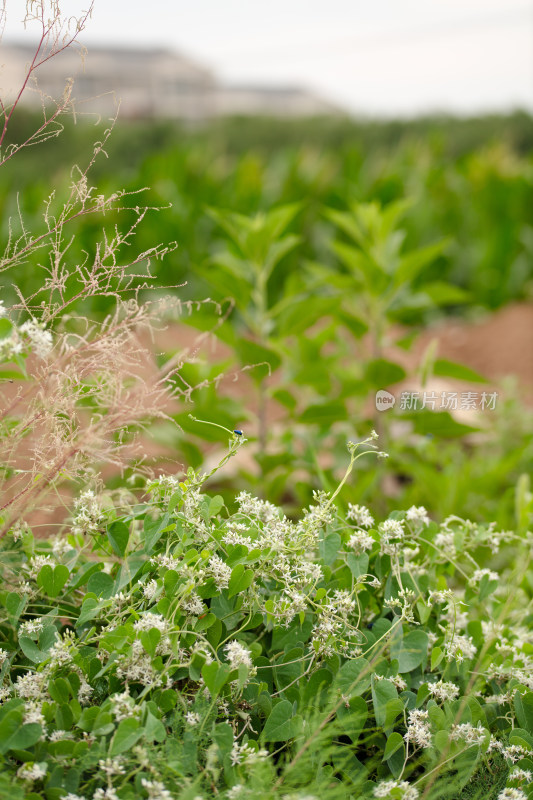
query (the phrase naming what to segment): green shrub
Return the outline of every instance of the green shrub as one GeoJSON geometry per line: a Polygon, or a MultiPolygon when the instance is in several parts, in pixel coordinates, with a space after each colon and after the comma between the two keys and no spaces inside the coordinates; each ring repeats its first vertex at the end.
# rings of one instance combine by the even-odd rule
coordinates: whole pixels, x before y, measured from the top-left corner
{"type": "MultiPolygon", "coordinates": [[[[18,790],[33,798],[250,797],[452,798],[476,796],[476,787],[518,786],[511,772],[533,768],[533,647],[524,611],[531,602],[531,575],[526,555],[532,539],[451,517],[438,526],[421,507],[397,512],[377,523],[368,509],[350,504],[345,519],[335,505],[341,489],[345,493],[355,459],[375,448],[372,437],[359,444],[349,443],[351,460],[345,477],[334,494],[318,493],[313,505],[292,521],[273,505],[243,492],[236,498],[237,510],[229,514],[220,498],[202,492],[207,476],[190,470],[184,482],[167,475],[151,482],[140,499],[123,490],[116,498],[84,492],[75,503],[69,532],[50,541],[35,540],[27,527],[19,525],[9,531],[2,554],[2,705],[0,709],[1,789],[14,798],[18,790]],[[478,567],[474,556],[513,545],[517,567],[507,557],[499,574],[478,567]]],[[[242,437],[232,433],[228,458],[244,443],[242,437]]],[[[526,797],[517,790],[500,797],[526,797]]]]}

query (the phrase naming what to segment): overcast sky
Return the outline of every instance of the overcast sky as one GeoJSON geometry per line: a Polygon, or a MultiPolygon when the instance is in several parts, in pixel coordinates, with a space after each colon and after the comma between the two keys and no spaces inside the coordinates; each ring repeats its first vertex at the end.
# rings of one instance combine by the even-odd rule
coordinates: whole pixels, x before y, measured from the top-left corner
{"type": "MultiPolygon", "coordinates": [[[[94,13],[81,40],[88,45],[95,43],[150,47],[159,44],[181,51],[214,70],[219,79],[233,83],[292,85],[303,85],[355,112],[380,115],[409,114],[434,110],[469,112],[526,107],[533,110],[533,0],[267,0],[95,0],[94,13]]],[[[8,0],[8,35],[21,32],[19,21],[23,0],[8,0]]],[[[65,11],[74,13],[85,7],[82,0],[65,0],[61,4],[65,11]]]]}

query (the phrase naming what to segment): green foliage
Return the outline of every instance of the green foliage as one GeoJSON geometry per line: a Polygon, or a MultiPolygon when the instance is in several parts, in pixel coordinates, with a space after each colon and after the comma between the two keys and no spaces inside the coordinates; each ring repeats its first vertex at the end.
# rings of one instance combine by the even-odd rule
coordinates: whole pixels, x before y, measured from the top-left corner
{"type": "MultiPolygon", "coordinates": [[[[424,509],[414,507],[376,523],[367,508],[349,504],[347,516],[337,503],[359,458],[375,449],[374,435],[360,444],[349,443],[351,461],[335,493],[317,493],[313,505],[291,520],[270,503],[241,491],[234,514],[227,511],[221,498],[203,493],[206,476],[190,470],[184,482],[166,475],[148,485],[144,497],[116,508],[107,500],[86,495],[76,505],[77,524],[84,516],[83,502],[101,508],[99,529],[78,530],[48,543],[14,529],[7,534],[0,564],[2,570],[0,752],[2,780],[16,792],[21,788],[37,797],[180,797],[301,797],[300,791],[323,797],[471,798],[513,783],[510,767],[528,768],[533,751],[533,712],[529,649],[520,628],[524,605],[531,602],[529,539],[453,517],[440,526],[430,521],[424,509]],[[488,558],[496,540],[503,549],[498,574],[491,572],[488,558]],[[490,780],[485,773],[496,757],[501,763],[490,780]],[[489,565],[480,569],[473,554],[489,565]]],[[[243,446],[243,438],[233,434],[229,453],[243,446]]]]}

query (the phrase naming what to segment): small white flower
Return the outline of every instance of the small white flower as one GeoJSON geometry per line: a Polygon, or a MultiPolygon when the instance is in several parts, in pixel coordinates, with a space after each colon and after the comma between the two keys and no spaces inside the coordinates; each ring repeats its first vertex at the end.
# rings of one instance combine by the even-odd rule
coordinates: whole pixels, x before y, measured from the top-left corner
{"type": "Polygon", "coordinates": [[[143,787],[148,793],[148,800],[172,800],[172,796],[171,792],[167,790],[162,782],[148,780],[143,778],[141,781],[143,787]]]}
{"type": "Polygon", "coordinates": [[[137,632],[147,631],[153,628],[155,628],[162,633],[166,633],[168,627],[167,622],[162,615],[149,612],[145,612],[141,618],[133,624],[134,630],[137,632]]]}
{"type": "Polygon", "coordinates": [[[521,789],[513,788],[505,788],[498,796],[498,800],[527,800],[527,796],[521,789]]]}
{"type": "Polygon", "coordinates": [[[201,721],[201,719],[198,713],[189,711],[185,716],[186,721],[188,725],[195,726],[201,721]]]}
{"type": "Polygon", "coordinates": [[[531,782],[533,778],[533,773],[529,770],[525,770],[517,767],[508,775],[508,780],[518,781],[522,781],[531,782]]]}
{"type": "Polygon", "coordinates": [[[371,550],[375,542],[371,536],[365,532],[361,531],[358,531],[351,535],[348,541],[348,546],[354,550],[357,555],[361,554],[362,552],[371,550]]]}
{"type": "Polygon", "coordinates": [[[32,347],[35,353],[39,358],[44,359],[50,354],[53,346],[53,341],[52,334],[36,321],[32,319],[20,326],[19,331],[27,335],[30,341],[32,347]]]}
{"type": "Polygon", "coordinates": [[[189,613],[198,616],[204,612],[205,608],[203,602],[199,596],[194,591],[192,594],[182,601],[181,606],[189,613]]]}
{"type": "Polygon", "coordinates": [[[431,733],[428,718],[428,711],[414,709],[409,712],[407,732],[404,736],[405,742],[413,742],[417,747],[426,748],[431,747],[431,733]]]}
{"type": "Polygon", "coordinates": [[[374,519],[368,509],[364,506],[354,505],[349,502],[348,509],[347,518],[353,521],[358,525],[365,528],[371,528],[374,523],[374,519]]]}
{"type": "Polygon", "coordinates": [[[231,669],[236,669],[241,663],[250,668],[254,665],[252,663],[251,652],[237,641],[230,641],[225,647],[226,652],[231,669]]]}
{"type": "Polygon", "coordinates": [[[464,741],[470,745],[480,745],[484,743],[486,735],[486,732],[479,722],[476,728],[470,723],[466,723],[453,725],[450,731],[450,737],[452,741],[464,741]]]}
{"type": "Polygon", "coordinates": [[[230,755],[232,766],[243,764],[252,764],[257,761],[268,757],[268,751],[264,750],[255,750],[247,743],[239,745],[238,742],[235,742],[230,755]]]}
{"type": "Polygon", "coordinates": [[[434,683],[428,684],[428,690],[432,696],[442,701],[455,699],[459,694],[459,687],[452,683],[440,680],[434,683]]]}
{"type": "Polygon", "coordinates": [[[479,569],[475,570],[470,580],[470,584],[477,584],[481,581],[484,576],[488,576],[489,581],[496,581],[499,579],[499,575],[495,572],[488,569],[479,569]]]}
{"type": "Polygon", "coordinates": [[[424,526],[428,526],[430,521],[428,515],[428,514],[425,508],[421,506],[417,507],[413,505],[406,513],[406,519],[411,522],[424,526]]]}
{"type": "Polygon", "coordinates": [[[143,594],[146,599],[152,600],[157,592],[158,587],[156,579],[152,579],[144,586],[143,590],[143,594]]]}
{"type": "Polygon", "coordinates": [[[207,568],[209,573],[214,579],[217,589],[223,589],[228,587],[232,569],[216,554],[209,559],[207,568]]]}
{"type": "Polygon", "coordinates": [[[402,800],[417,800],[419,793],[417,789],[406,781],[389,780],[380,782],[374,789],[373,791],[375,798],[399,798],[402,800]],[[396,791],[394,790],[400,790],[401,794],[396,791]]]}
{"type": "Polygon", "coordinates": [[[100,788],[95,791],[93,795],[93,800],[120,800],[114,789],[109,787],[105,790],[100,788]]]}
{"type": "Polygon", "coordinates": [[[39,780],[45,776],[47,771],[47,765],[43,762],[36,763],[32,762],[27,762],[17,770],[17,776],[24,780],[33,781],[39,780]]]}
{"type": "Polygon", "coordinates": [[[98,763],[99,768],[109,777],[116,775],[123,775],[126,771],[123,765],[123,759],[119,757],[115,758],[100,759],[98,763]]]}

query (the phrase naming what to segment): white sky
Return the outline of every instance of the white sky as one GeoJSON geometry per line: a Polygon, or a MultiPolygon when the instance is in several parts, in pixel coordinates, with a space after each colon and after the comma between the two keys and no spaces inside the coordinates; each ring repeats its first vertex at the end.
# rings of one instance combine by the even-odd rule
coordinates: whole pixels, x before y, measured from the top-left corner
{"type": "MultiPolygon", "coordinates": [[[[533,110],[533,0],[267,0],[96,0],[93,15],[81,40],[90,48],[91,43],[149,46],[162,45],[181,51],[214,70],[219,79],[234,83],[303,85],[357,113],[385,115],[406,114],[435,110],[447,110],[465,113],[526,107],[533,110]]],[[[21,38],[20,18],[24,0],[7,0],[8,25],[6,35],[21,38]]],[[[63,0],[62,6],[67,13],[75,13],[88,6],[88,0],[63,0]]]]}

